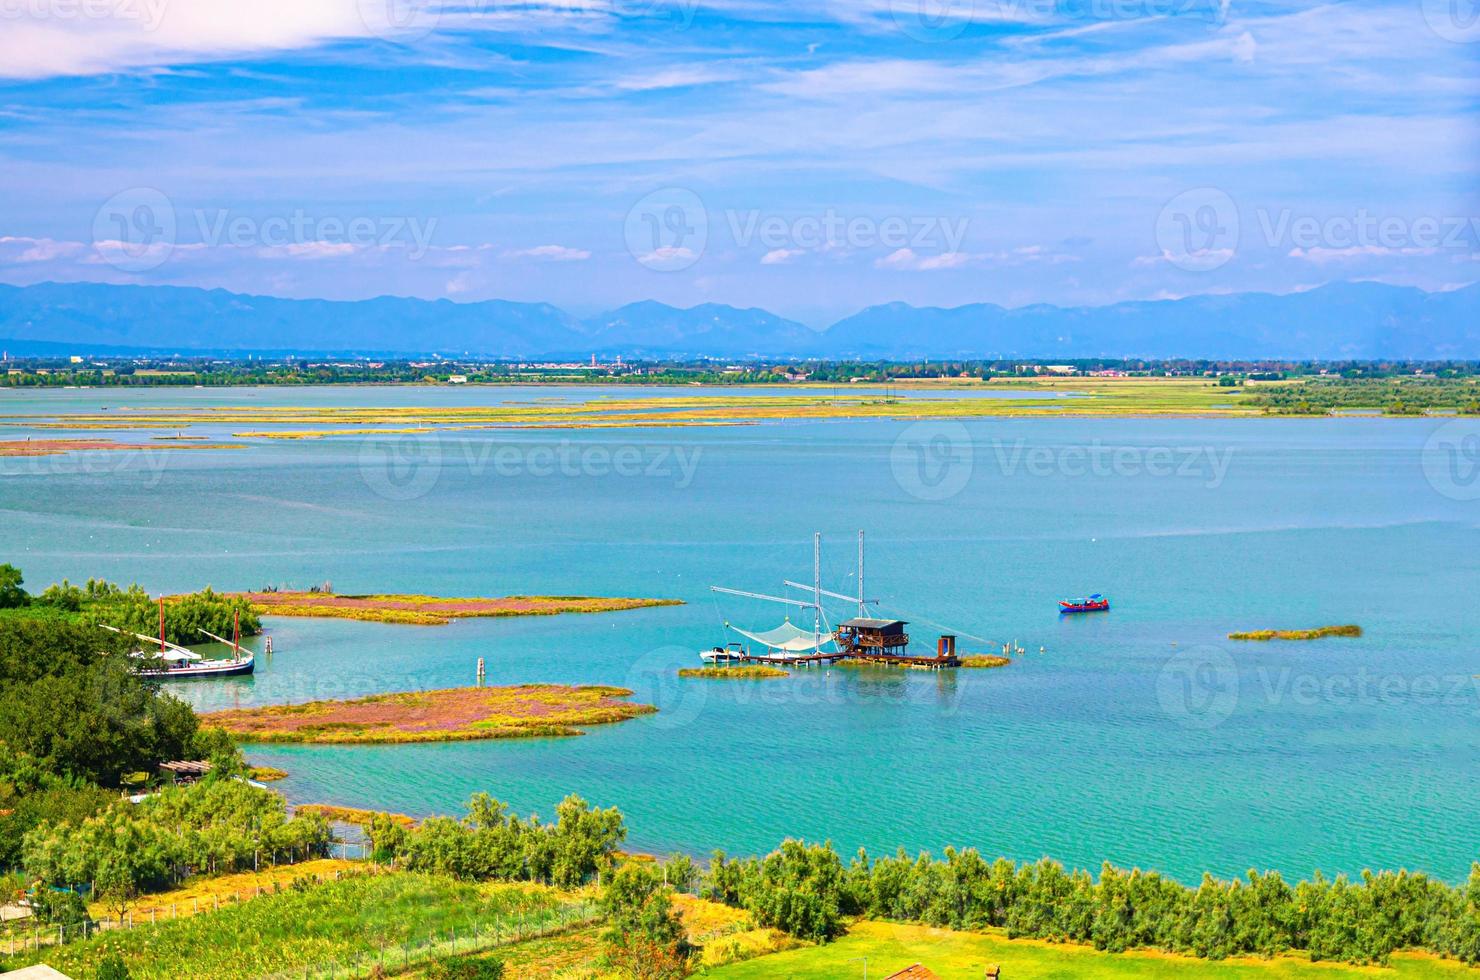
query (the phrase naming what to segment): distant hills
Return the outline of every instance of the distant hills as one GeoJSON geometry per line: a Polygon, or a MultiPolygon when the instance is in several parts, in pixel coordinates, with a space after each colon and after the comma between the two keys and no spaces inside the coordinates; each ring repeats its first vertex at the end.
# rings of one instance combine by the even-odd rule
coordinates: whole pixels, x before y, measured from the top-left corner
{"type": "Polygon", "coordinates": [[[947,309],[895,303],[869,307],[820,331],[766,311],[711,304],[682,309],[647,300],[581,320],[550,304],[495,300],[463,303],[391,297],[352,301],[284,299],[186,287],[51,283],[22,287],[0,285],[0,345],[14,355],[77,353],[469,355],[510,358],[610,356],[916,359],[991,357],[1179,357],[1327,359],[1480,359],[1480,284],[1440,294],[1371,282],[1333,284],[1293,294],[1242,293],[1086,307],[970,305],[947,309]]]}

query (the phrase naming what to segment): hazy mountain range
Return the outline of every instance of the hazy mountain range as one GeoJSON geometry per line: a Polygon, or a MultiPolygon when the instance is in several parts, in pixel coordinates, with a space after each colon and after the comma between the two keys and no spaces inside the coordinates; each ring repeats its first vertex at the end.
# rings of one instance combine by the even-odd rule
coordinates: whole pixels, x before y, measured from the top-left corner
{"type": "Polygon", "coordinates": [[[1480,284],[1442,293],[1369,282],[1332,284],[1295,294],[1242,293],[1086,307],[970,305],[946,309],[895,303],[869,307],[820,331],[760,309],[705,304],[684,310],[648,300],[582,319],[549,304],[494,300],[464,303],[392,297],[347,301],[276,298],[186,287],[51,283],[22,287],[0,285],[0,346],[12,354],[259,353],[485,356],[506,358],[611,356],[842,357],[905,359],[955,357],[1030,357],[1399,358],[1480,358],[1480,284]]]}

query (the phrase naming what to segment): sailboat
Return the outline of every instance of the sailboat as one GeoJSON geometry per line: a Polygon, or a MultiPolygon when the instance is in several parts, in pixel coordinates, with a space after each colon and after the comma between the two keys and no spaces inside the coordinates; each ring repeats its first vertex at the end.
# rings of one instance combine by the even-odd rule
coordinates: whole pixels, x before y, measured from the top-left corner
{"type": "Polygon", "coordinates": [[[168,642],[164,639],[163,599],[160,599],[160,635],[156,637],[119,629],[106,624],[97,624],[103,629],[145,641],[152,645],[158,642],[159,650],[139,650],[132,652],[129,656],[150,662],[138,670],[139,675],[162,679],[242,676],[254,673],[255,659],[253,654],[243,652],[240,643],[239,613],[234,616],[234,641],[228,641],[205,630],[199,630],[212,639],[232,646],[234,657],[227,659],[208,659],[182,646],[168,642]]]}

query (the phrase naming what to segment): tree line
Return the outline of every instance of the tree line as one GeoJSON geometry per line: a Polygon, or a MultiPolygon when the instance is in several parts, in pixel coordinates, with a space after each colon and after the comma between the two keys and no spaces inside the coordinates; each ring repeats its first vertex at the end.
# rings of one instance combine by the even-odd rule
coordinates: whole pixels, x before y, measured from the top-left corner
{"type": "Polygon", "coordinates": [[[965,930],[1003,928],[1010,937],[1088,944],[1106,952],[1152,949],[1210,959],[1300,953],[1312,959],[1378,965],[1400,950],[1422,950],[1470,964],[1480,963],[1480,863],[1462,886],[1407,872],[1365,872],[1358,878],[1317,876],[1291,884],[1274,871],[1226,881],[1207,875],[1194,887],[1156,873],[1103,866],[1098,877],[1045,859],[1037,862],[989,861],[973,849],[873,858],[862,850],[846,864],[831,845],[789,840],[766,856],[733,859],[718,851],[704,869],[682,854],[659,864],[617,863],[617,846],[627,835],[619,810],[594,810],[576,796],[561,804],[555,826],[511,818],[503,805],[480,793],[464,819],[434,818],[411,830],[382,815],[371,822],[371,839],[378,852],[411,868],[473,880],[538,881],[572,887],[604,875],[610,919],[624,936],[609,935],[608,956],[639,958],[649,965],[681,963],[687,951],[665,896],[671,887],[748,911],[756,924],[824,943],[842,934],[853,916],[965,930]]]}
{"type": "MultiPolygon", "coordinates": [[[[159,603],[137,584],[122,587],[106,580],[90,578],[80,587],[64,579],[33,596],[25,590],[22,571],[11,564],[0,564],[0,610],[23,610],[32,615],[53,615],[154,637],[159,634],[159,603]]],[[[221,595],[209,588],[164,600],[164,638],[177,645],[195,645],[211,642],[203,630],[228,639],[238,622],[243,637],[261,632],[260,619],[246,597],[221,595]]]]}

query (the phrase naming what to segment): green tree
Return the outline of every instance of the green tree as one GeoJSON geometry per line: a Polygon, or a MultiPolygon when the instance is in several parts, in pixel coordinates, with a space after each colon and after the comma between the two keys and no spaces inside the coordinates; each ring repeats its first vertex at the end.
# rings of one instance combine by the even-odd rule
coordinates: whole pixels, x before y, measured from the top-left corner
{"type": "Polygon", "coordinates": [[[22,587],[24,581],[21,570],[12,564],[0,564],[0,609],[21,607],[27,605],[29,597],[22,587]]]}
{"type": "Polygon", "coordinates": [[[603,937],[607,960],[617,970],[638,980],[663,980],[685,977],[691,952],[682,923],[672,907],[668,889],[652,869],[639,864],[625,864],[608,878],[601,899],[601,908],[609,926],[603,937]]]}

